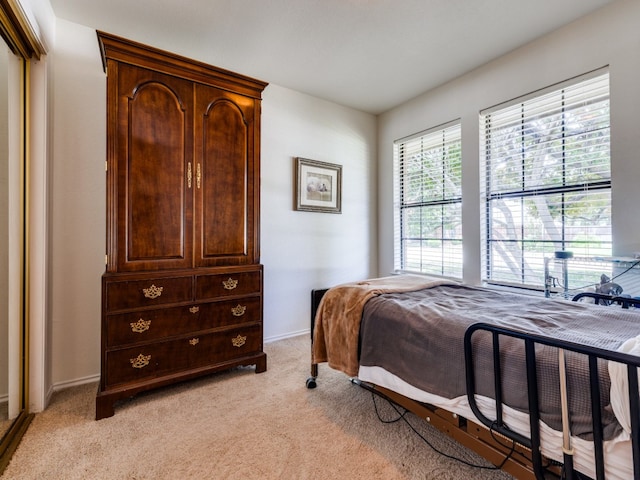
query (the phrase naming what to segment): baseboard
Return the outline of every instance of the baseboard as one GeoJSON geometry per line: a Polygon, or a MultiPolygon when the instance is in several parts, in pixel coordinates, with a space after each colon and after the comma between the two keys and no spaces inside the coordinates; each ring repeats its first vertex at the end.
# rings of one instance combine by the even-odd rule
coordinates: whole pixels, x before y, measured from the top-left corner
{"type": "Polygon", "coordinates": [[[265,344],[289,338],[297,337],[303,335],[310,335],[310,329],[309,328],[295,332],[290,332],[286,334],[280,335],[275,336],[265,337],[264,342],[265,344]]]}
{"type": "Polygon", "coordinates": [[[81,378],[67,381],[63,382],[55,383],[53,386],[53,392],[55,392],[69,388],[86,384],[95,382],[99,382],[100,378],[100,374],[96,374],[81,378]]]}

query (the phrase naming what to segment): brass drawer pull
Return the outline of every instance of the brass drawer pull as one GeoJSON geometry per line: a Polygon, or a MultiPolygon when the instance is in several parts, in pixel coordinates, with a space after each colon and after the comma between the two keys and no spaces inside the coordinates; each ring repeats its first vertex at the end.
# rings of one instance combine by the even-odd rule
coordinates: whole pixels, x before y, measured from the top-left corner
{"type": "Polygon", "coordinates": [[[200,309],[199,306],[194,306],[189,308],[190,313],[194,314],[199,312],[200,309]]]}
{"type": "Polygon", "coordinates": [[[199,338],[192,338],[194,339],[190,339],[189,342],[190,345],[193,346],[197,345],[199,342],[199,338]]]}
{"type": "Polygon", "coordinates": [[[223,285],[226,290],[232,290],[236,288],[238,284],[238,280],[230,278],[229,278],[221,283],[223,284],[223,285]]]}
{"type": "Polygon", "coordinates": [[[151,321],[152,320],[145,320],[141,318],[136,322],[134,322],[130,323],[131,328],[132,332],[137,333],[142,333],[150,329],[151,321]]]}
{"type": "Polygon", "coordinates": [[[239,317],[244,315],[246,311],[246,306],[244,306],[239,304],[235,307],[231,308],[231,313],[232,311],[233,316],[239,317]]]}
{"type": "Polygon", "coordinates": [[[163,287],[156,287],[156,286],[152,284],[149,288],[144,288],[143,291],[145,297],[150,299],[154,299],[161,296],[163,291],[163,287]]]}
{"type": "Polygon", "coordinates": [[[132,367],[135,368],[140,369],[145,367],[150,364],[151,355],[147,355],[139,354],[138,357],[131,359],[130,360],[132,367]]]}
{"type": "Polygon", "coordinates": [[[232,339],[232,343],[234,347],[242,347],[246,342],[247,337],[246,336],[242,336],[239,334],[234,338],[232,339]]]}

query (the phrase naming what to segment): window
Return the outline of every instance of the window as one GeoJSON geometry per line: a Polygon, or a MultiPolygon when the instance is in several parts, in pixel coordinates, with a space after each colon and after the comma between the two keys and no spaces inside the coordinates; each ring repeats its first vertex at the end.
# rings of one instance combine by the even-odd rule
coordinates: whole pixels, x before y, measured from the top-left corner
{"type": "Polygon", "coordinates": [[[540,287],[544,286],[544,258],[560,250],[568,250],[579,256],[611,256],[611,206],[609,73],[601,70],[483,112],[480,117],[482,170],[485,174],[483,185],[483,278],[489,282],[540,287]]]}
{"type": "Polygon", "coordinates": [[[396,142],[394,148],[395,207],[394,262],[396,271],[439,275],[462,279],[461,184],[461,128],[459,123],[442,126],[396,142]]]}

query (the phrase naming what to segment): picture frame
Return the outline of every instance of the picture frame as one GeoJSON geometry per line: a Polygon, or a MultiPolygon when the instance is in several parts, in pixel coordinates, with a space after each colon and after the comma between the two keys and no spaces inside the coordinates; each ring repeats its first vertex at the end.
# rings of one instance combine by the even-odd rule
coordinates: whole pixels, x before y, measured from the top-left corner
{"type": "Polygon", "coordinates": [[[294,160],[295,172],[295,210],[302,211],[330,213],[341,213],[342,165],[324,162],[295,156],[294,160]]]}

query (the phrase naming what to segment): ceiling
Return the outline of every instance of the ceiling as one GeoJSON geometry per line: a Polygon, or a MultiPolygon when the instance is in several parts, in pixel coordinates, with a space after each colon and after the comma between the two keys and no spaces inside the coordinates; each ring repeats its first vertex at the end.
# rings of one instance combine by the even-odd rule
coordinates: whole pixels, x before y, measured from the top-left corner
{"type": "Polygon", "coordinates": [[[189,57],[271,83],[374,114],[381,113],[609,3],[614,0],[50,0],[57,17],[189,57]]]}

